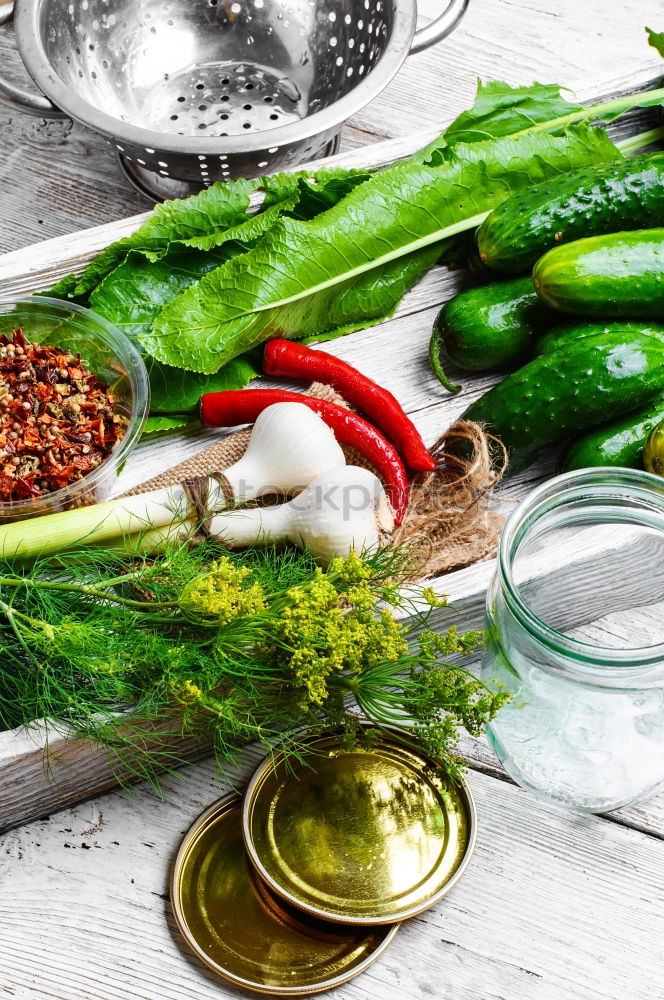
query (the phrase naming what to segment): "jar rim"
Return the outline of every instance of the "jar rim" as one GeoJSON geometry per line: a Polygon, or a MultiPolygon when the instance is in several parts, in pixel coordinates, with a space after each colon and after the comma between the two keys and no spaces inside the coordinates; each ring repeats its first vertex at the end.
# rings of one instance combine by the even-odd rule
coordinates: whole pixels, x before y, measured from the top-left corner
{"type": "Polygon", "coordinates": [[[598,684],[614,682],[646,673],[650,677],[664,672],[664,642],[644,647],[617,648],[595,645],[570,637],[545,622],[530,608],[513,576],[513,563],[526,531],[536,519],[585,496],[596,501],[624,498],[633,502],[632,510],[638,514],[639,507],[661,518],[661,527],[664,534],[664,479],[641,470],[603,466],[565,473],[543,483],[529,494],[508,517],[501,536],[497,562],[498,574],[510,611],[524,628],[541,643],[570,660],[568,672],[579,674],[586,680],[592,678],[598,684]]]}

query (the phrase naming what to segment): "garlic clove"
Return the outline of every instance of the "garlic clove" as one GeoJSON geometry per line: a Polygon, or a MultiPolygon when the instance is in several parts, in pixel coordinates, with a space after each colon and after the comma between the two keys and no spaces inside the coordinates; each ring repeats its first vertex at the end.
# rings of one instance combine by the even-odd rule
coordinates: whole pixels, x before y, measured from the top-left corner
{"type": "Polygon", "coordinates": [[[381,533],[392,531],[394,524],[391,509],[381,482],[375,474],[366,469],[355,466],[347,466],[320,476],[289,504],[292,513],[289,539],[300,547],[307,547],[317,559],[325,563],[335,556],[346,556],[353,549],[359,551],[376,548],[380,545],[381,533]]]}
{"type": "MultiPolygon", "coordinates": [[[[285,401],[268,407],[256,419],[246,452],[241,459],[223,472],[237,503],[275,492],[292,493],[300,491],[320,474],[345,465],[345,456],[333,433],[320,416],[303,404],[285,401]]],[[[218,494],[212,499],[216,509],[225,504],[218,494]]]]}
{"type": "Polygon", "coordinates": [[[346,556],[353,549],[360,551],[379,547],[383,534],[393,530],[394,521],[387,497],[379,479],[369,470],[355,466],[344,466],[327,472],[318,477],[290,502],[273,507],[230,511],[214,516],[209,529],[230,545],[245,546],[277,541],[289,541],[301,548],[308,548],[319,561],[326,564],[335,556],[346,556]]]}
{"type": "Polygon", "coordinates": [[[395,522],[393,510],[380,480],[379,484],[381,488],[380,493],[376,497],[376,502],[375,511],[377,523],[380,531],[387,534],[392,532],[395,526],[395,522]]]}

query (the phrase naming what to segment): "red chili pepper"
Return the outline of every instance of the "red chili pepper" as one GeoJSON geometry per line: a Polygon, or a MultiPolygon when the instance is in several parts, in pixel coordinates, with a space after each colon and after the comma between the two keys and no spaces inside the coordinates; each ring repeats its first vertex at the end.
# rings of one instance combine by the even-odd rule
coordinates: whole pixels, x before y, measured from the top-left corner
{"type": "Polygon", "coordinates": [[[279,402],[293,402],[302,403],[317,412],[334,433],[340,444],[353,447],[375,466],[385,482],[394,512],[396,525],[401,523],[408,503],[409,486],[405,467],[396,449],[375,427],[356,414],[336,404],[298,393],[275,389],[263,390],[243,389],[204,394],[200,401],[200,415],[202,423],[209,427],[229,427],[253,422],[266,407],[279,402]]]}
{"type": "Polygon", "coordinates": [[[437,465],[426,448],[417,429],[394,396],[388,391],[347,363],[324,351],[314,350],[289,340],[277,338],[269,341],[265,349],[263,367],[267,374],[285,377],[301,378],[328,384],[340,393],[346,400],[372,420],[392,441],[410,468],[419,471],[433,471],[437,465]]]}

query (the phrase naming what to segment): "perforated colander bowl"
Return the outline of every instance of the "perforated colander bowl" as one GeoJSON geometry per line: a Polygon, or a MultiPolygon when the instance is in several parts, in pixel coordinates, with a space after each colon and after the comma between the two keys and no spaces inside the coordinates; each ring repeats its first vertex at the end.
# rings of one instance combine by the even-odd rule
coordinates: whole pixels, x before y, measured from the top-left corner
{"type": "Polygon", "coordinates": [[[456,26],[470,0],[441,0],[446,9],[427,27],[416,33],[416,0],[20,0],[0,6],[0,24],[14,15],[18,50],[42,95],[33,96],[0,78],[0,100],[37,115],[72,117],[105,136],[114,145],[130,175],[153,197],[179,196],[218,180],[276,170],[322,155],[346,119],[370,102],[391,80],[408,54],[440,40],[456,26]]]}

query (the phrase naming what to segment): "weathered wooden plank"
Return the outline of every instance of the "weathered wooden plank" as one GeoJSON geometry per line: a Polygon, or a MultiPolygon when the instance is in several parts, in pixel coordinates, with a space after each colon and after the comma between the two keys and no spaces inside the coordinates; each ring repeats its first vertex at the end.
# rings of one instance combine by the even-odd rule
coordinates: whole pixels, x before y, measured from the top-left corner
{"type": "MultiPolygon", "coordinates": [[[[404,926],[386,955],[361,978],[329,994],[336,1000],[414,1000],[453,996],[458,1000],[622,1000],[626,997],[656,997],[661,986],[660,954],[664,917],[659,901],[664,889],[664,845],[656,839],[599,818],[579,819],[538,802],[516,787],[476,772],[469,777],[480,815],[478,848],[468,872],[444,902],[404,926]]],[[[180,944],[167,901],[168,869],[179,840],[194,817],[220,793],[211,764],[204,764],[188,768],[186,784],[168,777],[162,802],[148,794],[115,793],[6,834],[0,859],[3,892],[0,901],[0,985],[18,1000],[134,1000],[197,1000],[212,995],[241,996],[217,981],[180,944]]]]}
{"type": "MultiPolygon", "coordinates": [[[[3,297],[45,289],[65,274],[83,269],[89,259],[109,244],[134,232],[146,218],[147,212],[122,218],[87,229],[83,229],[5,254],[0,259],[0,289],[3,297]]],[[[308,165],[313,169],[320,164],[372,169],[384,166],[421,148],[438,135],[453,118],[454,114],[448,114],[434,127],[415,129],[398,138],[362,145],[308,165]]],[[[592,79],[585,78],[574,89],[579,101],[592,101],[600,97],[647,87],[658,80],[658,71],[651,66],[641,71],[592,79]]],[[[654,112],[644,112],[641,117],[652,116],[654,112]]],[[[633,125],[628,127],[631,132],[636,131],[633,125]]]]}
{"type": "MultiPolygon", "coordinates": [[[[28,730],[20,729],[0,734],[0,832],[66,807],[91,796],[100,794],[117,785],[117,762],[100,747],[85,740],[68,740],[65,733],[48,730],[43,724],[36,724],[28,730]],[[48,757],[44,758],[44,748],[48,741],[48,757]]],[[[460,629],[478,629],[482,627],[484,594],[492,569],[492,563],[485,563],[462,572],[452,597],[459,614],[455,619],[460,629]]],[[[178,766],[185,761],[198,759],[206,754],[206,749],[193,740],[172,742],[172,754],[164,757],[164,768],[178,766]]],[[[438,584],[438,590],[448,592],[450,580],[438,584]]]]}
{"type": "MultiPolygon", "coordinates": [[[[46,774],[42,750],[45,740],[44,728],[36,725],[33,731],[0,734],[0,831],[103,792],[116,784],[113,759],[109,760],[101,749],[81,740],[67,741],[63,735],[50,734],[50,773],[46,774]]],[[[626,533],[618,545],[602,531],[590,528],[583,538],[575,537],[572,552],[560,550],[556,560],[543,565],[535,557],[523,563],[520,576],[523,581],[546,578],[548,591],[565,595],[557,608],[552,607],[548,621],[558,620],[559,627],[568,628],[567,617],[574,608],[575,565],[582,565],[591,552],[595,555],[596,577],[601,580],[607,558],[614,578],[622,561],[632,559],[634,552],[633,540],[626,533]]],[[[436,613],[434,624],[442,629],[453,622],[459,630],[477,630],[483,627],[485,593],[494,570],[494,561],[486,561],[433,581],[435,592],[447,595],[454,611],[444,609],[436,613]]],[[[649,802],[614,814],[616,821],[664,839],[664,798],[663,794],[649,802]]],[[[470,765],[496,777],[507,778],[486,741],[463,738],[461,745],[463,755],[470,765]]],[[[205,756],[205,748],[192,741],[174,743],[172,758],[165,758],[165,766],[205,756]]],[[[654,642],[662,632],[659,616],[649,616],[646,610],[643,617],[644,632],[651,628],[654,642]]],[[[598,645],[610,638],[613,623],[608,619],[603,628],[596,626],[598,645]]],[[[655,553],[645,553],[643,564],[647,577],[647,558],[656,559],[655,553]]],[[[472,668],[479,666],[476,659],[467,663],[472,668]]],[[[590,584],[584,575],[584,588],[590,584]]],[[[575,610],[573,623],[578,624],[575,610]]]]}
{"type": "MultiPolygon", "coordinates": [[[[48,730],[43,724],[36,724],[28,730],[20,729],[0,734],[0,832],[66,807],[84,799],[100,794],[117,785],[117,762],[107,756],[103,749],[85,740],[68,740],[65,733],[48,730]],[[44,758],[44,749],[48,738],[48,757],[44,758]]],[[[485,591],[493,568],[493,563],[484,563],[449,576],[436,585],[439,592],[449,593],[457,611],[454,621],[460,629],[478,629],[482,627],[485,591]],[[452,575],[459,580],[452,590],[452,575]]],[[[180,766],[184,761],[198,759],[206,753],[205,748],[193,740],[168,742],[172,750],[164,760],[164,767],[180,766]]],[[[445,619],[451,618],[451,613],[445,612],[445,619]]]]}
{"type": "MultiPolygon", "coordinates": [[[[506,80],[511,83],[557,83],[575,89],[579,81],[625,76],[640,72],[660,71],[661,61],[649,47],[642,26],[649,23],[656,31],[663,12],[659,0],[629,0],[619,4],[602,6],[595,0],[558,0],[554,3],[544,0],[497,0],[491,3],[471,0],[466,16],[456,32],[438,46],[409,58],[398,76],[376,101],[353,118],[364,128],[381,131],[385,136],[395,135],[396,124],[407,118],[412,129],[451,118],[471,103],[477,78],[506,80]]],[[[439,0],[419,0],[418,7],[429,18],[440,9],[439,0]]],[[[606,85],[599,92],[608,92],[613,87],[606,85]]]]}
{"type": "MultiPolygon", "coordinates": [[[[334,994],[335,1000],[412,1000],[453,996],[461,1000],[601,1000],[661,996],[661,843],[602,820],[578,821],[541,805],[502,779],[490,749],[477,740],[463,742],[465,756],[488,775],[471,775],[480,813],[480,846],[467,876],[443,905],[404,928],[383,960],[368,974],[334,994]]],[[[0,899],[0,983],[3,993],[26,1000],[134,1000],[180,1000],[241,994],[218,983],[178,947],[164,895],[168,865],[179,837],[195,814],[218,794],[210,764],[186,769],[186,784],[168,779],[163,805],[144,792],[112,794],[4,836],[0,851],[0,873],[4,891],[0,899]]],[[[470,102],[476,75],[525,83],[535,78],[569,85],[601,75],[645,82],[659,63],[646,46],[642,23],[661,27],[662,0],[629,0],[613,5],[594,0],[471,0],[469,16],[456,35],[431,51],[409,59],[391,87],[344,132],[344,147],[421,128],[431,134],[470,102]]],[[[142,211],[148,204],[126,185],[107,146],[81,127],[30,119],[0,108],[0,250],[9,250],[142,211]]],[[[443,299],[436,296],[395,331],[388,354],[394,371],[408,363],[409,376],[430,379],[422,353],[434,307],[443,299]]],[[[210,438],[175,435],[153,451],[139,452],[130,475],[136,483],[157,468],[176,463],[210,438]]],[[[448,401],[438,410],[439,389],[429,380],[426,395],[413,397],[418,425],[432,439],[464,401],[448,401]]],[[[627,821],[659,835],[664,828],[664,796],[629,814],[627,821]]],[[[371,366],[386,344],[369,331],[339,344],[341,351],[363,341],[367,354],[352,357],[371,366]]],[[[11,51],[11,33],[0,31],[0,63],[4,74],[19,61],[11,51]]],[[[510,495],[517,498],[539,477],[536,471],[509,486],[510,495]]],[[[435,15],[440,0],[419,0],[423,15],[435,15]]],[[[397,374],[388,383],[399,391],[397,374]]]]}
{"type": "MultiPolygon", "coordinates": [[[[422,128],[435,128],[469,105],[477,77],[505,79],[513,83],[527,83],[535,79],[572,86],[579,80],[646,72],[657,65],[657,57],[647,45],[642,25],[650,22],[655,29],[661,17],[661,0],[630,0],[610,6],[597,0],[541,0],[536,6],[529,0],[472,0],[466,19],[449,39],[427,51],[407,59],[399,74],[381,96],[352,120],[351,127],[344,130],[343,149],[347,149],[357,142],[359,129],[363,143],[368,136],[390,137],[422,128]]],[[[78,125],[29,117],[0,105],[0,219],[0,252],[143,211],[148,202],[130,187],[119,169],[113,152],[101,138],[78,125]]],[[[0,63],[3,72],[28,89],[32,86],[16,52],[10,27],[0,30],[0,63]]],[[[440,11],[442,0],[418,0],[423,22],[440,11]]]]}
{"type": "MultiPolygon", "coordinates": [[[[0,833],[26,822],[45,816],[117,787],[122,780],[126,783],[135,782],[137,777],[128,764],[121,766],[113,754],[94,742],[81,739],[68,739],[61,726],[56,730],[38,721],[28,729],[22,728],[0,734],[0,833]]],[[[164,771],[210,755],[210,747],[192,738],[170,742],[165,741],[159,751],[164,771]]]]}
{"type": "MultiPolygon", "coordinates": [[[[466,274],[436,267],[405,298],[393,320],[328,345],[330,350],[354,364],[396,393],[428,441],[434,441],[468,404],[497,380],[494,376],[472,379],[458,396],[450,397],[430,373],[425,349],[438,306],[468,281],[466,274]]],[[[102,754],[81,741],[69,745],[54,736],[54,759],[73,761],[76,766],[67,768],[55,763],[56,785],[48,781],[39,752],[39,741],[43,735],[38,728],[33,734],[0,734],[0,769],[3,761],[7,769],[0,795],[0,811],[4,828],[112,786],[112,768],[102,754]]],[[[44,243],[0,258],[0,277],[4,296],[41,287],[60,274],[82,266],[89,256],[110,240],[132,232],[141,217],[44,243]]],[[[144,480],[152,469],[170,467],[215,439],[217,432],[179,433],[143,443],[131,458],[118,486],[118,493],[144,480]]],[[[465,611],[459,627],[480,627],[484,589],[488,571],[482,568],[477,579],[462,577],[457,584],[455,573],[449,576],[443,587],[465,611]]],[[[385,142],[341,157],[337,161],[381,165],[422,145],[431,135],[385,142]]],[[[508,481],[500,492],[502,507],[506,511],[551,469],[552,455],[548,462],[508,481]]],[[[189,747],[184,755],[196,756],[198,749],[189,747]]]]}

